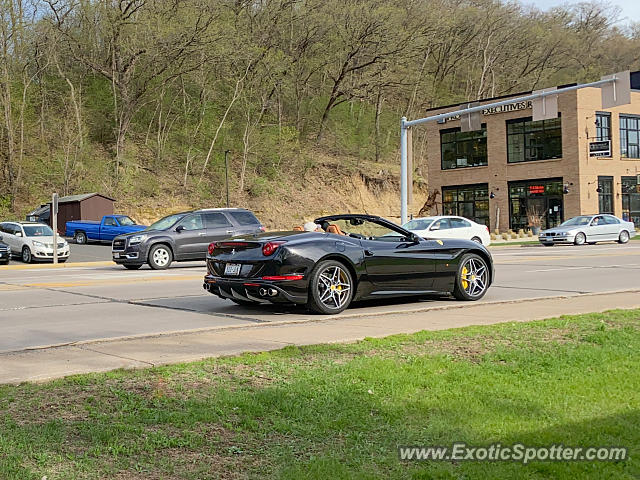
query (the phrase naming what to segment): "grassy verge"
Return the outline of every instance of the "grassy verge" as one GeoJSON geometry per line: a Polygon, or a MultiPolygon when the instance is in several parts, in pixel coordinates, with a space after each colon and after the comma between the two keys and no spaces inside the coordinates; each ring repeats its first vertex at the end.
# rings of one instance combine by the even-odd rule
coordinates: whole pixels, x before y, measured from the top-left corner
{"type": "Polygon", "coordinates": [[[41,385],[0,386],[0,479],[51,479],[280,478],[291,479],[390,478],[529,478],[638,478],[640,474],[640,309],[567,317],[528,323],[513,323],[365,340],[354,344],[312,346],[143,370],[77,376],[41,385]],[[623,462],[535,462],[530,464],[479,462],[399,462],[397,445],[448,445],[455,441],[484,445],[502,443],[627,446],[631,457],[623,462]]]}

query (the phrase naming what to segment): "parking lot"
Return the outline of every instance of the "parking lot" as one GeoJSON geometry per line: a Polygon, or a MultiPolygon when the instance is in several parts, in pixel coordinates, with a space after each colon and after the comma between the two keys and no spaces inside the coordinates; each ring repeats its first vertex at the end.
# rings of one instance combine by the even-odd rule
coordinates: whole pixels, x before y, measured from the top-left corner
{"type": "MultiPolygon", "coordinates": [[[[317,320],[322,317],[310,314],[300,307],[241,307],[207,293],[201,288],[205,268],[202,262],[175,264],[167,271],[153,271],[146,267],[133,273],[115,265],[53,268],[0,269],[0,352],[12,352],[46,346],[68,344],[81,341],[162,334],[232,326],[239,327],[271,322],[317,320]]],[[[579,247],[497,247],[492,249],[496,268],[496,281],[481,302],[486,303],[559,296],[577,296],[592,293],[636,289],[640,263],[640,242],[625,245],[607,244],[579,247]]],[[[426,298],[357,304],[343,313],[341,318],[407,314],[435,307],[466,304],[446,298],[426,298]]],[[[82,248],[101,249],[109,255],[109,247],[90,246],[82,248]]]]}

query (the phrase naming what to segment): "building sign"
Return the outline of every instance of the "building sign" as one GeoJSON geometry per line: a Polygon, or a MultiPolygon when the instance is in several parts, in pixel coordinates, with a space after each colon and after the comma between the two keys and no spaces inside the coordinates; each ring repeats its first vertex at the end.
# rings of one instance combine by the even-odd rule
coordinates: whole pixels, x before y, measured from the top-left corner
{"type": "MultiPolygon", "coordinates": [[[[488,116],[489,115],[512,112],[532,108],[532,101],[520,101],[496,107],[487,108],[482,110],[482,115],[488,116]]],[[[451,121],[460,120],[460,115],[455,115],[438,121],[438,123],[446,123],[447,121],[451,121]]]]}
{"type": "Polygon", "coordinates": [[[589,143],[589,157],[611,157],[611,143],[610,139],[605,141],[597,141],[589,143]]]}
{"type": "Polygon", "coordinates": [[[529,194],[544,194],[545,192],[545,186],[543,185],[529,185],[529,194]]]}
{"type": "Polygon", "coordinates": [[[532,101],[523,101],[490,108],[482,110],[483,115],[489,115],[517,111],[532,108],[532,101]]]}

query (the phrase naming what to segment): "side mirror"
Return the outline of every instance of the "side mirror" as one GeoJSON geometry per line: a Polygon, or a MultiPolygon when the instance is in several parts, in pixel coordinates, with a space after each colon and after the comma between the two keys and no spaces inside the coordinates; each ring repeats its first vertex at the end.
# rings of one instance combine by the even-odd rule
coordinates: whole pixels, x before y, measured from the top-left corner
{"type": "Polygon", "coordinates": [[[417,234],[413,233],[412,232],[410,239],[411,241],[415,243],[419,243],[420,242],[420,238],[417,234]]]}
{"type": "Polygon", "coordinates": [[[433,225],[429,230],[433,231],[435,230],[439,230],[440,226],[438,225],[433,225]]]}
{"type": "Polygon", "coordinates": [[[185,227],[181,225],[180,225],[176,227],[175,231],[179,233],[184,230],[185,230],[185,227]]]}
{"type": "Polygon", "coordinates": [[[20,237],[24,236],[23,235],[21,231],[19,231],[15,233],[15,236],[20,237]]]}

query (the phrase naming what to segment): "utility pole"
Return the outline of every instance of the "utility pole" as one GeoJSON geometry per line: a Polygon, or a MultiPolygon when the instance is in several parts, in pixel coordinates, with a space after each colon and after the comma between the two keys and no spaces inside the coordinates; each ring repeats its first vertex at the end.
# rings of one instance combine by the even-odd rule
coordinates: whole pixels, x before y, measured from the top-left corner
{"type": "Polygon", "coordinates": [[[230,207],[229,192],[229,186],[228,165],[228,155],[230,152],[230,150],[225,150],[224,154],[225,156],[225,172],[226,194],[226,207],[228,208],[230,207]]]}

